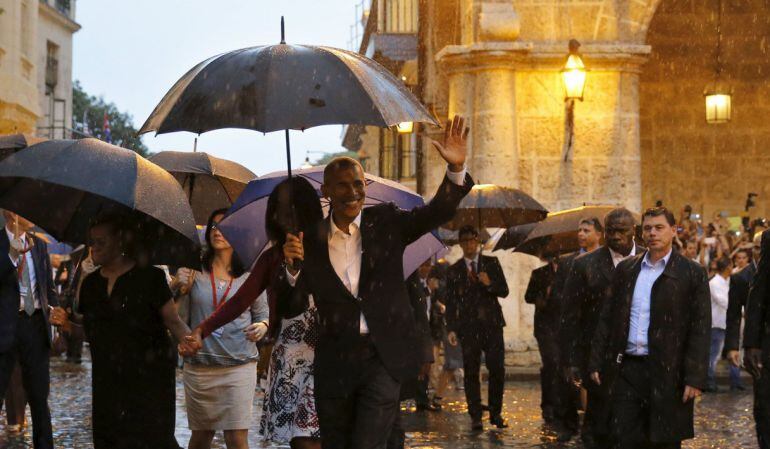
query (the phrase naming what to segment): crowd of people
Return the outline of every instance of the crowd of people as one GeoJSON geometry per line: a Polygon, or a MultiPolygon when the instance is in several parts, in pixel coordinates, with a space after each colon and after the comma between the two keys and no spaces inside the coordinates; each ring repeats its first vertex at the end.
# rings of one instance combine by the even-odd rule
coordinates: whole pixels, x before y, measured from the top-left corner
{"type": "MultiPolygon", "coordinates": [[[[268,198],[264,221],[269,244],[252,267],[244,267],[218,226],[227,210],[212,211],[204,230],[205,247],[199,267],[175,267],[172,271],[148,264],[131,219],[121,214],[105,213],[90,221],[88,248],[77,248],[66,261],[51,256],[28,220],[5,210],[6,233],[0,235],[0,294],[0,392],[6,393],[6,416],[22,429],[25,401],[31,410],[33,443],[36,449],[54,448],[48,399],[50,353],[67,352],[67,361],[80,364],[83,341],[87,340],[92,362],[92,430],[95,449],[179,449],[175,434],[176,372],[181,365],[191,449],[210,449],[215,433],[222,431],[228,449],[246,449],[262,362],[267,380],[258,431],[265,440],[298,448],[397,449],[405,445],[399,402],[413,398],[418,411],[441,412],[449,384],[465,392],[471,431],[483,431],[485,410],[489,424],[502,430],[510,425],[504,417],[505,365],[504,318],[499,299],[509,296],[508,284],[498,258],[481,253],[480,228],[463,225],[458,234],[463,256],[453,264],[429,259],[404,281],[402,257],[406,246],[451,219],[473,183],[465,167],[468,129],[458,116],[446,126],[444,141],[432,143],[447,165],[445,177],[429,205],[406,211],[387,203],[365,208],[367,187],[362,166],[351,158],[336,158],[326,166],[321,191],[331,207],[326,219],[316,191],[305,178],[291,177],[278,184],[268,198]],[[481,401],[481,361],[488,371],[488,397],[481,401]]],[[[724,353],[729,362],[730,390],[742,390],[741,365],[753,376],[758,440],[761,448],[768,448],[769,348],[766,290],[770,261],[759,256],[770,242],[767,221],[744,222],[738,230],[722,213],[706,224],[687,206],[678,217],[660,204],[637,217],[623,207],[581,221],[575,231],[580,250],[575,253],[541,258],[544,264],[532,272],[524,299],[535,306],[535,333],[541,356],[542,418],[562,442],[579,435],[586,448],[677,448],[693,435],[694,401],[702,392],[717,392],[717,366],[724,353]]]]}
{"type": "Polygon", "coordinates": [[[693,399],[702,393],[718,393],[717,368],[719,361],[726,358],[730,391],[746,390],[741,378],[742,348],[748,348],[744,364],[754,379],[755,413],[759,445],[764,449],[768,446],[766,375],[762,374],[761,336],[767,331],[764,279],[770,273],[760,268],[761,242],[769,223],[762,218],[731,223],[722,212],[707,224],[686,205],[678,217],[661,205],[644,212],[639,230],[635,216],[624,208],[614,209],[605,216],[582,219],[576,231],[579,252],[543,258],[544,266],[533,270],[525,296],[527,302],[535,305],[535,334],[541,354],[542,417],[563,442],[579,434],[585,448],[680,447],[681,441],[693,437],[693,399]],[[584,410],[581,424],[578,411],[584,410]]]}

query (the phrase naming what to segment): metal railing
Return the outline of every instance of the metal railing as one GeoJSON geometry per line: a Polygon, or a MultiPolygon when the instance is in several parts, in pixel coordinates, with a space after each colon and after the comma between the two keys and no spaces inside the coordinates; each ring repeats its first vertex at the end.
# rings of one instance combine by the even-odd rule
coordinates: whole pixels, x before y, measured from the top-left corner
{"type": "Polygon", "coordinates": [[[418,12],[419,0],[380,0],[378,13],[378,31],[381,33],[389,33],[412,34],[417,33],[418,29],[418,12]]]}

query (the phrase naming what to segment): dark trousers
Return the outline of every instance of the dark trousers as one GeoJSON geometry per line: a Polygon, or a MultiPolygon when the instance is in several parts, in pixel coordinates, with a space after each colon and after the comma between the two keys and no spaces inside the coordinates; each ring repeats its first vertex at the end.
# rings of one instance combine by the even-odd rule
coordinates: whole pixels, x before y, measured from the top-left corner
{"type": "Polygon", "coordinates": [[[360,359],[355,369],[356,385],[351,394],[343,397],[316,397],[316,406],[323,449],[385,449],[395,419],[399,410],[400,383],[388,373],[378,356],[372,343],[366,343],[360,352],[360,359]]]}
{"type": "Polygon", "coordinates": [[[536,334],[542,363],[541,376],[542,399],[541,404],[544,420],[548,414],[555,424],[568,427],[576,431],[578,419],[577,408],[579,401],[579,392],[576,387],[568,383],[564,377],[563,368],[560,362],[560,352],[557,334],[549,329],[541,329],[536,334]]]}
{"type": "Polygon", "coordinates": [[[759,449],[770,449],[770,366],[764,365],[759,379],[754,379],[754,416],[759,449]]]}
{"type": "Polygon", "coordinates": [[[618,449],[677,449],[681,447],[681,442],[669,443],[654,443],[649,440],[651,382],[646,357],[636,357],[626,355],[623,360],[619,377],[615,383],[615,390],[612,399],[612,405],[613,425],[618,449]]]}
{"type": "Polygon", "coordinates": [[[597,431],[597,414],[599,410],[606,406],[606,400],[599,387],[597,386],[586,376],[584,382],[587,392],[587,402],[581,432],[584,442],[590,442],[585,446],[592,446],[587,449],[609,449],[613,447],[612,438],[608,435],[597,431]]]}
{"type": "Polygon", "coordinates": [[[464,378],[464,383],[468,412],[473,419],[481,419],[482,413],[480,383],[481,354],[484,353],[486,366],[489,373],[488,401],[490,416],[499,416],[502,410],[505,374],[504,358],[505,352],[502,327],[491,327],[487,328],[480,328],[477,332],[472,330],[462,333],[460,340],[463,352],[464,378]]]}
{"type": "Polygon", "coordinates": [[[21,368],[18,360],[14,367],[5,395],[6,420],[8,425],[22,425],[24,422],[27,403],[26,394],[22,383],[21,368]]]}
{"type": "Polygon", "coordinates": [[[22,374],[22,382],[30,407],[32,422],[33,445],[35,449],[53,449],[53,442],[50,411],[48,406],[49,384],[49,351],[48,338],[43,313],[39,309],[31,317],[24,313],[20,313],[17,325],[14,345],[10,350],[0,354],[0,395],[4,395],[9,384],[16,361],[20,363],[22,374]]]}
{"type": "Polygon", "coordinates": [[[396,414],[394,421],[387,443],[387,449],[404,449],[405,445],[405,431],[402,425],[402,412],[399,410],[396,414]]]}

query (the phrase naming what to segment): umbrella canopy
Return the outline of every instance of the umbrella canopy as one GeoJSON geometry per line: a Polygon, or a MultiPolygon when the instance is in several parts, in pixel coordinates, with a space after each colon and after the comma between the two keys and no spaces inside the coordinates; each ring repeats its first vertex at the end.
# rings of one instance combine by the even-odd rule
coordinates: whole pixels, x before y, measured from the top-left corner
{"type": "Polygon", "coordinates": [[[205,224],[211,212],[221,208],[229,208],[245,188],[248,182],[256,178],[255,174],[240,164],[227,160],[215,157],[203,152],[191,152],[165,151],[152,155],[149,160],[171,173],[181,185],[190,203],[197,224],[205,224]]]}
{"type": "Polygon", "coordinates": [[[512,226],[540,221],[544,219],[548,212],[539,202],[521,190],[490,184],[479,184],[474,186],[461,202],[453,219],[443,226],[451,230],[458,230],[464,226],[470,225],[478,229],[489,227],[496,228],[508,228],[512,226]]]}
{"type": "Polygon", "coordinates": [[[50,140],[13,154],[0,163],[0,207],[16,212],[39,226],[58,240],[73,243],[88,243],[87,231],[91,220],[103,210],[129,214],[138,222],[139,234],[150,251],[150,262],[158,264],[193,266],[199,265],[198,246],[194,220],[186,197],[179,184],[169,173],[132,151],[117,147],[93,138],[78,140],[50,140]]]}
{"type": "MultiPolygon", "coordinates": [[[[516,247],[515,251],[542,257],[551,257],[572,252],[579,250],[577,232],[580,222],[587,219],[598,218],[603,224],[605,216],[616,206],[583,206],[576,208],[557,212],[549,214],[547,218],[535,226],[524,241],[516,247]]],[[[636,222],[640,218],[635,214],[636,222]]]]}
{"type": "Polygon", "coordinates": [[[528,236],[539,223],[529,223],[527,224],[519,225],[508,228],[496,243],[494,250],[501,250],[515,248],[526,240],[528,236]]]}
{"type": "Polygon", "coordinates": [[[240,49],[212,57],[198,64],[185,74],[166,94],[138,132],[143,133],[154,131],[159,134],[178,131],[190,131],[198,134],[221,128],[241,128],[267,132],[290,129],[302,130],[321,125],[336,124],[356,124],[389,127],[408,121],[438,124],[435,119],[406,87],[402,81],[376,62],[357,53],[330,47],[281,44],[240,49]]]}
{"type": "Polygon", "coordinates": [[[28,134],[16,133],[18,134],[12,134],[0,135],[0,159],[7,157],[15,152],[46,140],[47,139],[32,136],[28,134]]]}
{"type": "MultiPolygon", "coordinates": [[[[223,220],[219,223],[219,228],[233,247],[236,253],[247,266],[253,264],[268,242],[264,224],[268,198],[274,187],[287,178],[286,172],[276,172],[268,174],[249,183],[243,193],[237,200],[223,220]]],[[[367,188],[365,207],[385,202],[392,202],[403,209],[411,209],[425,204],[421,196],[400,184],[365,173],[367,188]]],[[[407,247],[403,255],[404,274],[406,278],[424,261],[435,255],[443,255],[446,249],[436,235],[428,233],[407,247]]],[[[325,165],[296,171],[294,175],[304,177],[316,189],[325,211],[328,213],[328,203],[320,198],[320,187],[323,182],[323,172],[325,165]]]]}

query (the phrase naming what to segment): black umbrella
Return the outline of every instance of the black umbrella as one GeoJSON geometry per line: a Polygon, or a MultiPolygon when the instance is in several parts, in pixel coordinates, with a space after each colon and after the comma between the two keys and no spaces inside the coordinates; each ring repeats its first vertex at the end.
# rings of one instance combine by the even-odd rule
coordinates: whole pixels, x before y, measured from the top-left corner
{"type": "Polygon", "coordinates": [[[547,218],[536,225],[527,236],[527,238],[517,246],[514,251],[534,255],[540,257],[550,257],[570,253],[579,250],[577,233],[581,220],[597,218],[603,223],[607,213],[616,208],[615,206],[584,206],[576,208],[550,213],[547,218]]]}
{"type": "Polygon", "coordinates": [[[151,156],[149,160],[171,173],[181,185],[188,198],[197,224],[205,224],[210,214],[214,210],[222,208],[229,208],[245,188],[249,181],[255,179],[256,175],[245,167],[235,162],[215,157],[203,152],[190,152],[164,151],[151,156]]]}
{"type": "Polygon", "coordinates": [[[499,228],[507,228],[517,225],[536,222],[544,219],[548,212],[542,205],[529,195],[520,190],[491,184],[476,184],[461,202],[453,219],[442,226],[448,229],[457,230],[467,225],[471,225],[479,230],[486,227],[499,228]]]}
{"type": "Polygon", "coordinates": [[[158,264],[193,266],[199,265],[198,241],[193,215],[184,192],[171,174],[132,151],[117,147],[93,138],[78,140],[52,140],[41,143],[11,155],[0,163],[0,207],[16,212],[42,228],[58,240],[73,243],[88,243],[87,230],[92,219],[104,210],[127,214],[135,221],[139,231],[138,235],[150,250],[150,262],[158,264]]]}
{"type": "Polygon", "coordinates": [[[250,47],[215,56],[200,63],[179,79],[157,106],[140,130],[139,134],[154,131],[158,134],[180,131],[190,131],[198,134],[222,128],[242,128],[265,132],[285,130],[287,160],[291,177],[291,165],[289,147],[289,129],[302,130],[321,125],[336,124],[352,124],[391,127],[403,122],[424,122],[439,125],[436,120],[404,85],[402,81],[376,62],[357,53],[329,47],[302,45],[289,45],[285,43],[282,18],[281,25],[282,40],[279,45],[250,47]]]}
{"type": "Polygon", "coordinates": [[[494,250],[501,250],[515,248],[525,241],[527,237],[537,225],[539,223],[530,223],[526,224],[513,226],[505,230],[505,231],[495,245],[494,250]]]}
{"type": "Polygon", "coordinates": [[[19,133],[13,134],[0,135],[0,159],[7,157],[15,152],[46,140],[47,139],[32,136],[28,134],[19,133]]]}

